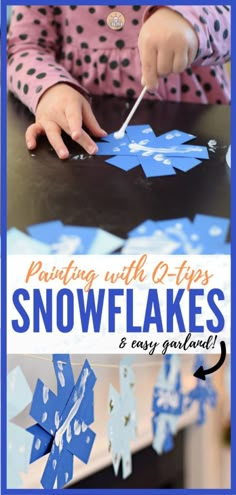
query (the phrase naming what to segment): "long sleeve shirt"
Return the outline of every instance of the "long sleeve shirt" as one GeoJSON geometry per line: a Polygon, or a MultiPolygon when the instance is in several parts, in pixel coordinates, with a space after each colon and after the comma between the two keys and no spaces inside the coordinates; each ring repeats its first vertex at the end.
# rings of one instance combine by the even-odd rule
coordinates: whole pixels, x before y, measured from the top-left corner
{"type": "MultiPolygon", "coordinates": [[[[139,32],[146,17],[152,14],[153,7],[143,6],[44,6],[17,6],[13,8],[8,40],[8,88],[34,113],[40,98],[47,89],[61,82],[67,83],[78,89],[94,95],[111,94],[118,96],[137,97],[141,91],[141,66],[137,43],[139,32]]],[[[197,35],[199,44],[198,52],[193,64],[180,74],[171,74],[165,77],[161,77],[158,89],[153,96],[147,94],[147,98],[154,98],[162,100],[220,104],[227,104],[230,100],[230,87],[229,80],[224,64],[230,59],[230,6],[185,6],[166,6],[182,15],[193,27],[197,35]]]]}

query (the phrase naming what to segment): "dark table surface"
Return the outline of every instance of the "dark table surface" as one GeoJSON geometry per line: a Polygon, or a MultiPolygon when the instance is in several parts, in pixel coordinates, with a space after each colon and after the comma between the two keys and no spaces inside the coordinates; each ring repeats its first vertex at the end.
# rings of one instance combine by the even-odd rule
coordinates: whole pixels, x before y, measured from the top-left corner
{"type": "MultiPolygon", "coordinates": [[[[71,154],[68,160],[64,161],[59,160],[46,139],[42,137],[36,150],[30,153],[25,147],[24,134],[27,126],[33,121],[33,117],[22,104],[10,95],[8,105],[8,228],[14,226],[23,231],[30,225],[57,219],[68,225],[78,225],[97,226],[124,238],[130,230],[147,219],[155,220],[182,217],[193,218],[196,213],[226,217],[230,218],[230,170],[226,162],[225,157],[230,141],[230,108],[226,106],[202,105],[164,102],[142,101],[131,123],[136,124],[149,124],[157,135],[175,129],[191,133],[197,136],[194,144],[207,145],[212,138],[218,142],[215,153],[209,151],[210,159],[186,173],[177,171],[176,175],[147,179],[140,166],[128,172],[123,171],[106,163],[103,156],[88,157],[79,146],[68,138],[67,143],[71,154]],[[73,159],[77,155],[81,155],[81,159],[73,159]]],[[[127,100],[110,97],[94,97],[92,104],[96,116],[102,127],[109,133],[119,129],[129,111],[127,100]]]]}

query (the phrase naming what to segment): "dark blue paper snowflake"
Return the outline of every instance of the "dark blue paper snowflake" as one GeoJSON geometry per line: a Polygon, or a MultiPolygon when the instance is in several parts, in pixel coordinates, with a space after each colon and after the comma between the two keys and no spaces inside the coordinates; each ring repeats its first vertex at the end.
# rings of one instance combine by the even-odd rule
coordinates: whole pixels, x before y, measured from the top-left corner
{"type": "Polygon", "coordinates": [[[172,175],[176,174],[175,168],[185,172],[200,164],[202,160],[209,158],[208,152],[206,146],[190,145],[183,144],[197,137],[196,136],[176,130],[174,130],[157,137],[150,126],[146,125],[139,125],[135,126],[128,126],[124,138],[116,140],[113,133],[104,137],[101,142],[97,143],[98,147],[97,155],[114,155],[113,157],[106,160],[106,162],[123,170],[127,171],[139,165],[141,165],[146,176],[148,177],[172,175]]]}
{"type": "Polygon", "coordinates": [[[75,384],[69,355],[54,355],[53,360],[54,368],[57,381],[57,396],[40,380],[38,380],[34,393],[30,414],[38,422],[28,429],[34,436],[30,462],[34,461],[48,453],[49,454],[41,481],[42,486],[46,489],[52,489],[57,480],[57,488],[61,488],[72,479],[73,473],[73,456],[76,456],[86,464],[89,458],[96,435],[88,426],[94,421],[93,390],[96,379],[95,375],[87,360],[84,363],[82,370],[76,383],[75,384]]]}
{"type": "Polygon", "coordinates": [[[178,420],[183,411],[183,396],[181,382],[181,376],[179,355],[165,355],[164,362],[157,379],[156,385],[153,392],[152,410],[153,414],[152,422],[153,432],[153,447],[158,454],[171,450],[173,446],[173,437],[176,433],[178,420]]]}
{"type": "MultiPolygon", "coordinates": [[[[204,424],[206,420],[207,406],[209,406],[213,408],[216,407],[217,399],[217,393],[212,384],[210,377],[208,376],[205,381],[198,379],[196,385],[185,397],[185,405],[186,409],[189,409],[193,403],[198,403],[197,424],[200,425],[204,424]]],[[[194,367],[194,370],[197,370],[202,365],[204,369],[207,368],[205,364],[203,356],[196,356],[194,367]]]]}

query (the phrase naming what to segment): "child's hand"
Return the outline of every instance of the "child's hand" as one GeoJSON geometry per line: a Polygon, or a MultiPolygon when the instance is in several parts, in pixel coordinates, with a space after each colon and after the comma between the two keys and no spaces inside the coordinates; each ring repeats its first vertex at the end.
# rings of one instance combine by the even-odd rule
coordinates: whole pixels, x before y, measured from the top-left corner
{"type": "Polygon", "coordinates": [[[82,128],[83,122],[93,136],[101,137],[107,134],[99,125],[87,100],[77,91],[67,84],[60,83],[48,89],[41,98],[37,106],[35,123],[28,127],[25,135],[27,147],[31,150],[35,148],[37,144],[36,140],[39,135],[46,134],[47,138],[57,154],[59,158],[64,159],[68,158],[69,152],[62,139],[61,132],[63,130],[75,141],[81,145],[89,154],[94,154],[97,150],[96,144],[86,132],[82,128]]]}
{"type": "Polygon", "coordinates": [[[138,43],[142,68],[142,84],[147,86],[149,90],[157,87],[159,76],[163,76],[172,73],[181,73],[193,62],[196,56],[198,48],[198,39],[194,30],[188,22],[180,15],[168,8],[161,7],[144,22],[139,35],[138,43]]]}

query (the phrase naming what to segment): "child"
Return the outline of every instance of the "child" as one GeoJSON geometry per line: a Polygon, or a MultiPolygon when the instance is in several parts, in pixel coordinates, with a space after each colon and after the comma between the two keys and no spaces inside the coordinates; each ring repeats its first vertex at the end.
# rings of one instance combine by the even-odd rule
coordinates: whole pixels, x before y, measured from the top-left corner
{"type": "Polygon", "coordinates": [[[9,60],[8,75],[9,89],[36,115],[35,122],[26,130],[26,141],[28,149],[33,150],[36,146],[37,136],[44,133],[60,158],[65,159],[70,154],[61,137],[61,131],[64,130],[90,154],[96,153],[97,147],[94,141],[83,129],[83,123],[94,137],[102,137],[107,133],[101,128],[94,115],[87,98],[88,94],[108,94],[137,98],[144,84],[155,93],[151,95],[146,93],[146,97],[164,100],[206,103],[229,103],[230,91],[227,74],[223,65],[230,57],[230,8],[226,6],[141,6],[35,6],[14,6],[9,33],[9,60]]]}

